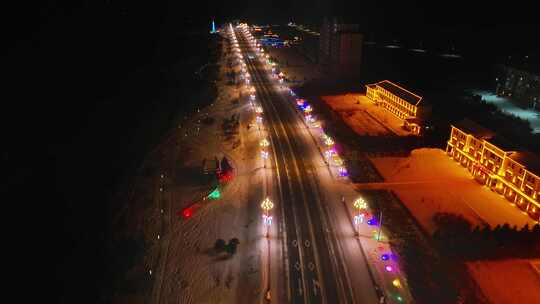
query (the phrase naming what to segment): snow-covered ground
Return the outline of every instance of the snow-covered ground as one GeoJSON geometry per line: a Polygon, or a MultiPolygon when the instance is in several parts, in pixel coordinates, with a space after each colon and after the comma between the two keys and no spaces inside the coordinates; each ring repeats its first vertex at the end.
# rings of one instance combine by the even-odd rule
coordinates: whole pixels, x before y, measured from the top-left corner
{"type": "Polygon", "coordinates": [[[504,97],[500,97],[490,92],[484,91],[472,91],[472,93],[480,95],[487,103],[491,103],[497,106],[502,111],[507,113],[512,114],[529,122],[534,133],[540,133],[540,111],[531,109],[524,109],[517,106],[512,103],[508,98],[504,97]]]}
{"type": "Polygon", "coordinates": [[[381,107],[375,105],[364,94],[344,94],[342,95],[324,96],[320,97],[335,111],[340,114],[346,124],[354,130],[357,134],[361,135],[376,136],[390,135],[407,136],[411,133],[401,128],[402,121],[390,112],[381,107]]]}
{"type": "Polygon", "coordinates": [[[540,275],[536,273],[531,264],[531,261],[522,259],[511,259],[513,260],[489,261],[480,261],[467,263],[468,270],[479,285],[485,295],[492,304],[507,304],[540,303],[540,275]]]}
{"type": "Polygon", "coordinates": [[[461,214],[470,221],[473,225],[487,223],[493,226],[506,223],[522,227],[527,223],[531,226],[536,223],[519,209],[511,204],[502,196],[477,183],[471,176],[467,169],[447,156],[443,150],[423,148],[412,151],[409,157],[375,157],[370,159],[385,179],[385,183],[359,184],[358,188],[371,189],[389,189],[393,190],[426,230],[432,233],[435,227],[432,221],[432,216],[437,212],[448,212],[461,214]]]}
{"type": "Polygon", "coordinates": [[[317,79],[321,77],[320,72],[316,66],[308,61],[293,48],[275,48],[269,47],[267,53],[272,57],[277,58],[280,70],[285,74],[285,77],[291,81],[290,86],[293,87],[297,85],[313,79],[317,79]]]}
{"type": "Polygon", "coordinates": [[[254,128],[247,129],[247,125],[253,123],[254,114],[247,100],[248,94],[244,86],[226,86],[225,73],[229,70],[222,59],[218,84],[218,97],[211,105],[202,109],[177,129],[171,131],[166,140],[147,157],[155,161],[146,162],[142,172],[155,170],[154,182],[136,184],[136,197],[146,197],[151,205],[135,223],[143,229],[147,245],[144,270],[152,283],[151,294],[147,295],[144,303],[258,303],[263,295],[263,276],[261,269],[266,248],[261,227],[259,203],[264,197],[266,177],[259,155],[259,143],[262,134],[254,128]],[[200,172],[203,159],[222,159],[225,155],[235,169],[235,178],[221,189],[221,197],[216,200],[200,200],[215,188],[212,182],[200,172]],[[240,242],[237,253],[231,257],[223,253],[217,253],[212,249],[217,238],[225,239],[238,238],[240,242]],[[229,141],[225,136],[222,127],[223,120],[233,115],[238,116],[239,130],[229,141]],[[189,219],[182,216],[182,210],[198,200],[200,206],[189,219]],[[203,118],[208,116],[214,119],[213,123],[205,124],[203,118]]]}

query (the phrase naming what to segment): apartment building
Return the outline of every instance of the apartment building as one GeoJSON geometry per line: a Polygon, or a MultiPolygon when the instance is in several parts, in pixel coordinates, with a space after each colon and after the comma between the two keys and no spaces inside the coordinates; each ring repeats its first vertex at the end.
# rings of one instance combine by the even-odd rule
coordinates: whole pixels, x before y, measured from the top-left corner
{"type": "Polygon", "coordinates": [[[358,79],[360,75],[361,64],[363,44],[363,35],[360,31],[358,24],[346,24],[340,21],[336,18],[329,20],[325,18],[320,28],[319,47],[319,57],[318,55],[319,66],[322,72],[327,73],[332,77],[343,79],[358,79]]]}
{"type": "Polygon", "coordinates": [[[470,120],[466,119],[452,125],[450,137],[447,143],[446,153],[468,170],[477,182],[504,196],[510,202],[529,214],[530,217],[538,221],[540,217],[540,157],[530,152],[521,151],[506,140],[498,136],[493,132],[481,126],[470,120]]]}

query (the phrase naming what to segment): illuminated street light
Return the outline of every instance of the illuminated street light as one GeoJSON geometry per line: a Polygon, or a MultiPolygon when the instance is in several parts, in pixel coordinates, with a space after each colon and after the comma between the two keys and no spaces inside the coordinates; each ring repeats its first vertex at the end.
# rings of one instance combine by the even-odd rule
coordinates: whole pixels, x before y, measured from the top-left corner
{"type": "Polygon", "coordinates": [[[339,172],[339,176],[341,177],[345,177],[349,174],[348,173],[347,169],[343,167],[339,167],[338,172],[339,172]]]}
{"type": "Polygon", "coordinates": [[[329,147],[334,145],[334,141],[329,137],[327,135],[324,141],[325,145],[329,146],[329,147]]]}
{"type": "Polygon", "coordinates": [[[263,147],[268,147],[270,144],[268,140],[267,139],[263,139],[262,141],[261,139],[260,146],[263,147]]]}
{"type": "Polygon", "coordinates": [[[363,198],[359,197],[353,203],[353,207],[357,210],[358,214],[354,217],[354,221],[355,225],[357,228],[354,235],[358,236],[359,234],[359,225],[363,222],[364,218],[364,214],[365,213],[361,212],[367,209],[367,204],[364,200],[363,198]]]}
{"type": "Polygon", "coordinates": [[[261,106],[257,106],[255,109],[255,112],[259,114],[263,113],[263,110],[261,106]]]}
{"type": "Polygon", "coordinates": [[[269,230],[269,226],[270,226],[272,222],[272,218],[273,217],[269,216],[269,211],[272,210],[274,205],[268,197],[261,203],[261,207],[264,211],[265,212],[263,216],[265,227],[266,225],[266,236],[268,239],[269,230]]]}

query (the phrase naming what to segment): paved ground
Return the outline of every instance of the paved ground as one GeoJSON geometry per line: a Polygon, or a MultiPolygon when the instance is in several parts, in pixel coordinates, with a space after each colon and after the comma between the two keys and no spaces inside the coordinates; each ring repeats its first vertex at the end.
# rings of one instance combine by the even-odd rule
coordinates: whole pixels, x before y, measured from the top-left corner
{"type": "Polygon", "coordinates": [[[434,213],[438,211],[445,212],[460,213],[474,224],[488,223],[493,226],[506,223],[520,227],[528,223],[531,227],[535,222],[515,206],[511,205],[504,197],[478,184],[471,176],[468,171],[450,158],[440,149],[418,149],[413,151],[409,157],[381,157],[371,158],[378,171],[382,174],[386,182],[378,184],[359,184],[358,188],[371,189],[392,189],[427,231],[432,232],[435,228],[431,219],[434,213]]]}

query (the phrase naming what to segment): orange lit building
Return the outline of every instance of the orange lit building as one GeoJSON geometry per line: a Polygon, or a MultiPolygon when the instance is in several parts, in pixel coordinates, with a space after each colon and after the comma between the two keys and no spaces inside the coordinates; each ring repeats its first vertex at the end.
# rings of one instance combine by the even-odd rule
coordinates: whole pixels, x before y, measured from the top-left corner
{"type": "Polygon", "coordinates": [[[366,85],[366,96],[376,104],[383,107],[403,121],[403,127],[409,130],[414,134],[420,134],[421,130],[421,126],[422,114],[426,114],[426,108],[422,101],[422,97],[415,94],[388,80],[384,80],[377,83],[366,85]]]}
{"type": "Polygon", "coordinates": [[[538,221],[540,217],[540,157],[529,152],[519,151],[507,141],[497,136],[493,132],[482,127],[470,120],[466,119],[462,121],[452,125],[451,135],[447,143],[446,152],[470,172],[479,183],[502,195],[509,201],[528,213],[530,217],[538,221]]]}

